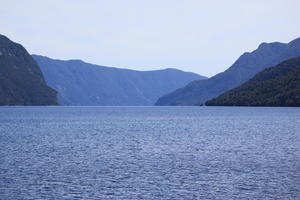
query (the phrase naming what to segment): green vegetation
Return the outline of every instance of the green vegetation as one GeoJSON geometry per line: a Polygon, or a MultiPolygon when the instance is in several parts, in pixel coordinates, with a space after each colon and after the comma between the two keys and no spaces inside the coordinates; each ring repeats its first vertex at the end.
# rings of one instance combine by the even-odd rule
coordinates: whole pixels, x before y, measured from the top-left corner
{"type": "Polygon", "coordinates": [[[213,99],[206,102],[206,106],[300,106],[300,57],[299,57],[285,61],[274,67],[269,68],[259,73],[247,82],[236,88],[222,94],[216,98],[213,99]]]}

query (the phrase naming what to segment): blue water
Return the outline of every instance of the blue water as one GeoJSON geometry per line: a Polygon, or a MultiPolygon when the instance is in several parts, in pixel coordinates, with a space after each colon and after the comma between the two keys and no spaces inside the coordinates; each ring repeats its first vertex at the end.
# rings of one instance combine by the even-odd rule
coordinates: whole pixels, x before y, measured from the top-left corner
{"type": "Polygon", "coordinates": [[[218,199],[222,200],[233,199],[300,199],[300,108],[270,108],[208,107],[0,107],[0,199],[133,199],[218,199]]]}

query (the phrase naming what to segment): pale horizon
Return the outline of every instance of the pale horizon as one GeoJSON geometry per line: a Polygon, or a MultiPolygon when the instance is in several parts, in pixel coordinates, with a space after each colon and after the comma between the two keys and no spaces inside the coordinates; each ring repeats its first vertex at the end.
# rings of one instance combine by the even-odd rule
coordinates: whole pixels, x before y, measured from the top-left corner
{"type": "Polygon", "coordinates": [[[300,28],[298,20],[300,16],[298,10],[300,2],[295,0],[281,1],[258,1],[244,2],[231,0],[226,2],[210,1],[153,1],[149,2],[133,1],[89,1],[89,3],[77,1],[71,3],[56,1],[25,1],[27,2],[13,1],[3,2],[0,11],[0,19],[1,33],[12,40],[21,44],[31,53],[61,60],[79,59],[85,62],[103,66],[122,68],[144,71],[174,68],[210,77],[225,70],[233,64],[239,56],[246,52],[254,51],[263,42],[278,42],[287,43],[300,36],[300,28]]]}

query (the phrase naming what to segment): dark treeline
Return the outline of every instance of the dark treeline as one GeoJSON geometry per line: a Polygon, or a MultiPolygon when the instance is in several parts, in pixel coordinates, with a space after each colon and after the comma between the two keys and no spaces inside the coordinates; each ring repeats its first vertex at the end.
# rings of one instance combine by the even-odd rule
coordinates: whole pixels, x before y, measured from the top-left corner
{"type": "Polygon", "coordinates": [[[300,106],[300,57],[299,57],[285,61],[274,67],[269,68],[259,73],[247,82],[236,88],[222,94],[216,98],[213,99],[206,102],[206,106],[300,106]]]}

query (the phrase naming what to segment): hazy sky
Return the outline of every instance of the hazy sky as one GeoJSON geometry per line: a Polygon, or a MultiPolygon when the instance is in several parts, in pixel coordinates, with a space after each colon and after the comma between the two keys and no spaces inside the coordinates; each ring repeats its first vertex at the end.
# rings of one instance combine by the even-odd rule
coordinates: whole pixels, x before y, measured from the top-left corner
{"type": "Polygon", "coordinates": [[[77,0],[0,0],[0,33],[21,44],[32,54],[39,54],[58,59],[79,59],[96,64],[142,70],[158,69],[172,67],[209,76],[225,70],[244,52],[254,50],[262,42],[270,42],[274,41],[287,42],[300,36],[300,0],[210,0],[204,1],[198,0],[77,0]]]}

